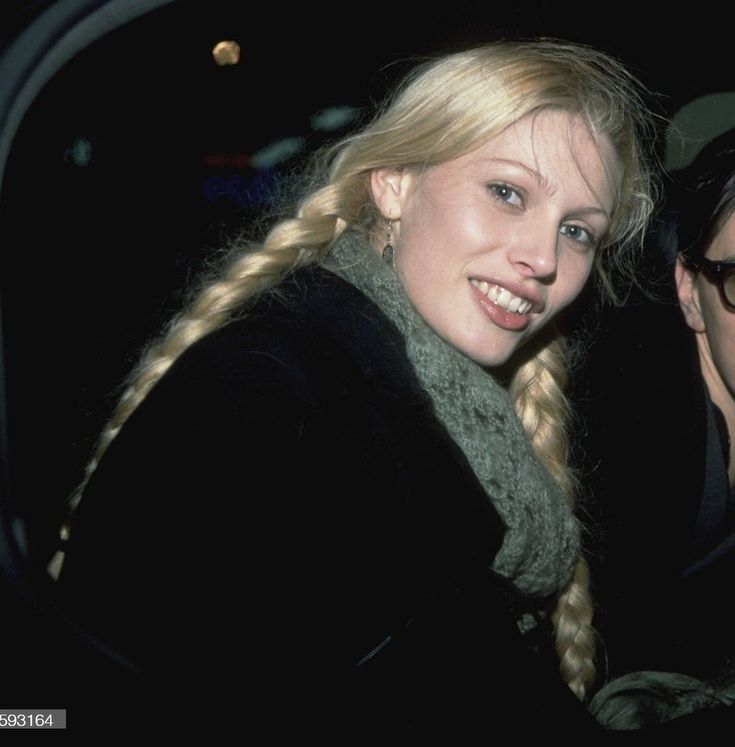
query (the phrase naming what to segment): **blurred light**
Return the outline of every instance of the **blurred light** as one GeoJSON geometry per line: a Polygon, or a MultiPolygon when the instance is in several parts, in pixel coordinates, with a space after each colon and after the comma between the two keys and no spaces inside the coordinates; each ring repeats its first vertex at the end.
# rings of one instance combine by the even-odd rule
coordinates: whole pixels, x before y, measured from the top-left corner
{"type": "Polygon", "coordinates": [[[273,143],[263,148],[251,156],[251,165],[256,168],[261,169],[265,169],[272,168],[303,150],[306,144],[305,138],[301,137],[291,137],[273,143]]]}
{"type": "Polygon", "coordinates": [[[203,161],[204,165],[210,168],[231,168],[246,169],[250,164],[250,156],[243,153],[210,153],[203,156],[203,161]]]}
{"type": "Polygon", "coordinates": [[[325,109],[312,116],[310,120],[311,127],[315,130],[330,131],[338,129],[354,121],[358,115],[359,109],[349,106],[337,106],[325,109]]]}
{"type": "Polygon", "coordinates": [[[92,144],[89,139],[82,137],[78,137],[74,141],[64,152],[64,157],[66,161],[72,163],[76,166],[82,168],[88,166],[92,158],[92,144]]]}
{"type": "Polygon", "coordinates": [[[217,43],[213,49],[212,53],[215,63],[220,66],[235,65],[239,63],[241,51],[240,45],[236,41],[228,40],[217,43]]]}
{"type": "Polygon", "coordinates": [[[735,92],[730,91],[703,95],[687,103],[673,115],[666,136],[665,167],[667,171],[682,169],[692,162],[702,148],[718,136],[735,126],[735,92]]]}
{"type": "Polygon", "coordinates": [[[257,207],[272,203],[277,192],[276,187],[278,180],[277,172],[272,170],[253,172],[251,177],[247,179],[237,175],[229,177],[214,176],[206,178],[202,184],[202,195],[205,203],[214,204],[221,202],[233,203],[240,209],[257,207]]]}

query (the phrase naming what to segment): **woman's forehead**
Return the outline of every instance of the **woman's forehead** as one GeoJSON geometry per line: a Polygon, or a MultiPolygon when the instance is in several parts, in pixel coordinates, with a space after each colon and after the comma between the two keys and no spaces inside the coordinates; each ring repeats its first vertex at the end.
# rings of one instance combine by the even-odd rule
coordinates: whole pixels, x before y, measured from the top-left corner
{"type": "Polygon", "coordinates": [[[541,188],[552,190],[574,182],[582,192],[589,191],[607,212],[611,212],[620,186],[621,176],[621,165],[614,148],[607,137],[593,135],[583,118],[578,115],[556,110],[546,110],[528,115],[518,120],[474,150],[446,163],[449,172],[460,174],[475,171],[479,172],[495,166],[521,174],[537,183],[541,188]]]}

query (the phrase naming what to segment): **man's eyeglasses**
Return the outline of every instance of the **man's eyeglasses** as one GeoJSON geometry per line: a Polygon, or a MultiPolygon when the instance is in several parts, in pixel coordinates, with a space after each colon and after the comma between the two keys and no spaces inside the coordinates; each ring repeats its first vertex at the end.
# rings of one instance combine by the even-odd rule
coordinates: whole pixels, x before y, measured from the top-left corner
{"type": "Polygon", "coordinates": [[[731,311],[735,311],[735,261],[718,262],[703,258],[694,259],[686,258],[686,264],[695,270],[700,271],[709,280],[718,286],[721,298],[724,305],[731,311]]]}

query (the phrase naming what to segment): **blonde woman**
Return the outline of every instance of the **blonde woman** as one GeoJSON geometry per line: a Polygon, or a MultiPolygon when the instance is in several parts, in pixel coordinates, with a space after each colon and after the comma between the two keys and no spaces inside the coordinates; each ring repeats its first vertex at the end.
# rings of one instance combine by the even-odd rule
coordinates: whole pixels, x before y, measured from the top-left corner
{"type": "MultiPolygon", "coordinates": [[[[595,679],[592,609],[566,460],[565,345],[556,317],[576,298],[593,273],[609,288],[609,272],[640,239],[651,205],[645,141],[648,125],[635,83],[618,63],[586,47],[554,42],[507,43],[452,54],[419,68],[370,124],[332,149],[322,182],[307,189],[295,215],[276,224],[261,245],[245,246],[223,273],[203,290],[145,356],[105,430],[74,507],[59,590],[76,621],[138,675],[153,720],[164,703],[190,722],[222,726],[223,714],[237,714],[237,728],[266,727],[272,735],[338,737],[347,745],[397,735],[429,738],[480,735],[513,725],[517,732],[587,730],[593,726],[579,702],[595,679]]],[[[97,682],[87,692],[95,703],[110,699],[97,682]]]]}

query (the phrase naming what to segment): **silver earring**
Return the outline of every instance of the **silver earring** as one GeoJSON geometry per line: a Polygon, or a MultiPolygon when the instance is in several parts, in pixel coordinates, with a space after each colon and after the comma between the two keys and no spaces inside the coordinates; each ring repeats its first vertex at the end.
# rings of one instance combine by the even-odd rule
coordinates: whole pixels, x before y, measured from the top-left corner
{"type": "Polygon", "coordinates": [[[394,248],[392,244],[392,227],[393,221],[389,219],[388,224],[386,242],[382,252],[382,257],[386,264],[393,266],[394,248]]]}

